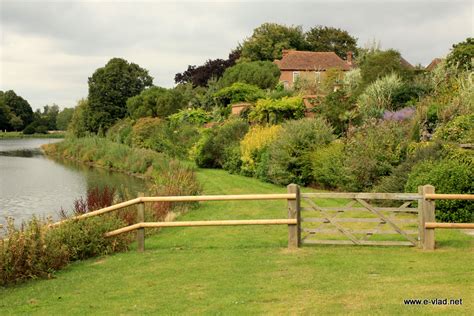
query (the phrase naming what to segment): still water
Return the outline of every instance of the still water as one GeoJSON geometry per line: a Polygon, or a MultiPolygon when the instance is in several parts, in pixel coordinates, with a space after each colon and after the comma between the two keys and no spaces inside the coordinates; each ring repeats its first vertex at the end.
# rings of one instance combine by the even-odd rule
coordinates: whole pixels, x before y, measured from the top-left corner
{"type": "Polygon", "coordinates": [[[72,209],[75,200],[85,195],[89,188],[108,186],[116,188],[118,194],[136,197],[137,192],[146,192],[146,183],[141,179],[86,166],[68,161],[57,161],[44,156],[41,151],[40,145],[62,141],[57,139],[0,139],[0,224],[5,224],[7,217],[13,217],[17,224],[30,218],[34,215],[42,217],[49,216],[58,219],[58,211],[62,208],[68,211],[72,209]]]}

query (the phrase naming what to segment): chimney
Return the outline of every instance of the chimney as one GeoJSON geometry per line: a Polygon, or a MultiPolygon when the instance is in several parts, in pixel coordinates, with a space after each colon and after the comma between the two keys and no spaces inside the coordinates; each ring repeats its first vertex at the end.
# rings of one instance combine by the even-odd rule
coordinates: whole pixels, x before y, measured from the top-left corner
{"type": "Polygon", "coordinates": [[[353,62],[353,53],[352,51],[348,51],[347,54],[347,56],[346,61],[349,66],[352,66],[353,62]]]}

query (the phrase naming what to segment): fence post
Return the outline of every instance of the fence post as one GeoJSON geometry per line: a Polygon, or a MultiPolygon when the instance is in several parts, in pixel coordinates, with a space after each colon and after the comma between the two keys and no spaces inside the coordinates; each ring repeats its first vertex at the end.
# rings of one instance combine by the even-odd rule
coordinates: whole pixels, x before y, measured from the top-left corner
{"type": "Polygon", "coordinates": [[[287,185],[288,193],[292,194],[296,194],[296,199],[288,199],[288,219],[297,219],[297,225],[288,225],[288,248],[298,248],[301,243],[301,239],[300,216],[300,189],[298,185],[294,184],[287,185]]]}
{"type": "Polygon", "coordinates": [[[423,228],[422,238],[423,250],[434,250],[435,246],[435,229],[427,229],[425,226],[426,222],[435,222],[435,202],[432,200],[427,200],[425,197],[426,194],[435,194],[435,188],[430,185],[426,185],[421,187],[422,197],[421,203],[422,205],[421,209],[422,213],[422,230],[423,228]]]}
{"type": "MultiPolygon", "coordinates": [[[[145,242],[145,230],[144,228],[141,228],[137,229],[137,248],[138,252],[144,252],[145,242]]],[[[145,221],[144,203],[142,202],[137,204],[137,223],[140,223],[145,221]]],[[[143,192],[138,194],[139,198],[144,196],[143,192]]]]}

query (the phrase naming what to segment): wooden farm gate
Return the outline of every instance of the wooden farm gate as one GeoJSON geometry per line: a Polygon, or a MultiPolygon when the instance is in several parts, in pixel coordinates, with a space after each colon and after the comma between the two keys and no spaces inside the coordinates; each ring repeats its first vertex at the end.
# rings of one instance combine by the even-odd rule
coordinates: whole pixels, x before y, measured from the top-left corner
{"type": "Polygon", "coordinates": [[[422,218],[418,216],[422,203],[422,195],[418,194],[396,193],[301,193],[301,208],[300,239],[302,244],[332,244],[398,246],[418,246],[424,228],[420,225],[422,218]]]}

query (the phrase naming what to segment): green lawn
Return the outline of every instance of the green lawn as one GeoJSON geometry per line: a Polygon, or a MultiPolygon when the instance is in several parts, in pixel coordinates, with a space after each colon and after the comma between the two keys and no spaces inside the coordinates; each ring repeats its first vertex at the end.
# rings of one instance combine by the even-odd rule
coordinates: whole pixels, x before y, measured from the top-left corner
{"type": "MultiPolygon", "coordinates": [[[[397,247],[307,246],[295,251],[287,250],[287,228],[283,226],[239,226],[235,227],[169,228],[146,239],[146,252],[142,254],[133,251],[76,263],[56,274],[55,279],[31,281],[21,285],[0,290],[0,315],[17,314],[104,314],[108,315],[147,314],[382,314],[474,314],[474,238],[457,231],[436,231],[437,251],[425,252],[415,248],[397,247]],[[405,306],[402,300],[409,298],[432,299],[436,298],[463,299],[463,306],[405,306]]],[[[209,202],[179,218],[183,220],[270,218],[286,218],[285,201],[261,202],[209,202]]],[[[285,193],[286,189],[252,179],[228,174],[218,170],[203,170],[198,173],[206,194],[285,193]]]]}

